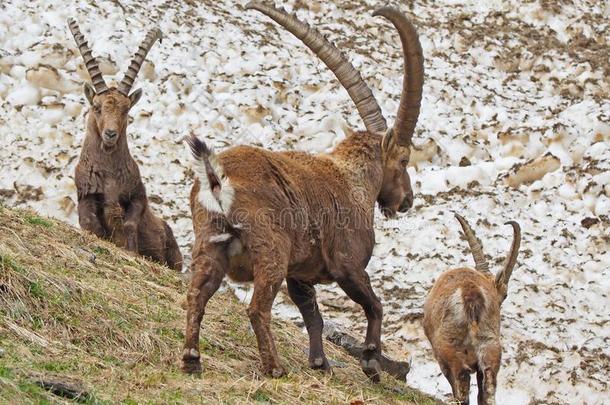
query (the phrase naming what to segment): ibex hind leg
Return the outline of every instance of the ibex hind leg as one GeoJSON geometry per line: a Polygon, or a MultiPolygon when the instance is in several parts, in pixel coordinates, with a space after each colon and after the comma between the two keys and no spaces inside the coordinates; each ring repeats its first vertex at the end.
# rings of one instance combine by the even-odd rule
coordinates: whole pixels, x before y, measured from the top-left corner
{"type": "Polygon", "coordinates": [[[183,263],[183,257],[180,250],[172,231],[168,224],[164,222],[165,236],[165,261],[168,267],[179,272],[182,271],[183,263]]]}
{"type": "Polygon", "coordinates": [[[497,383],[497,375],[500,367],[502,350],[499,343],[495,343],[481,348],[478,361],[479,369],[477,374],[478,386],[478,401],[479,405],[495,405],[495,395],[497,383]]]}
{"type": "Polygon", "coordinates": [[[191,374],[200,374],[202,370],[200,361],[199,340],[201,324],[207,302],[214,294],[218,289],[224,277],[227,266],[227,261],[224,248],[220,246],[208,245],[194,251],[192,267],[193,273],[187,295],[187,322],[185,336],[185,341],[181,368],[183,372],[191,374]]]}
{"type": "Polygon", "coordinates": [[[383,312],[381,302],[375,294],[370,284],[370,280],[368,275],[364,269],[357,270],[345,271],[341,276],[336,278],[339,285],[351,299],[363,307],[368,323],[367,330],[361,362],[361,366],[365,374],[374,382],[380,382],[381,365],[380,361],[381,353],[381,328],[383,312]]]}
{"type": "Polygon", "coordinates": [[[325,370],[331,370],[324,352],[322,339],[323,321],[316,299],[316,294],[314,285],[289,278],[287,280],[288,291],[292,300],[299,309],[304,321],[309,337],[309,342],[310,346],[309,353],[309,364],[311,368],[325,370]]]}

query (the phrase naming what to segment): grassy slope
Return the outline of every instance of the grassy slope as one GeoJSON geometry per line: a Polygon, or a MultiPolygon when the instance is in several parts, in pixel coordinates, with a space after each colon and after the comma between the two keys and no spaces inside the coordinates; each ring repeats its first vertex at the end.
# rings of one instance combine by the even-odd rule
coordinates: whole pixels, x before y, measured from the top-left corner
{"type": "Polygon", "coordinates": [[[85,402],[164,403],[229,403],[310,401],[314,403],[348,403],[359,400],[368,403],[433,403],[435,402],[384,375],[383,384],[374,385],[366,381],[355,360],[348,357],[338,348],[326,345],[331,358],[347,364],[346,368],[336,368],[332,376],[308,370],[304,350],[308,338],[295,326],[276,319],[274,327],[281,356],[290,372],[288,376],[277,380],[263,378],[258,371],[258,352],[243,305],[228,293],[216,295],[210,302],[204,321],[204,333],[201,341],[204,372],[202,379],[182,375],[177,368],[183,337],[184,312],[181,308],[185,289],[184,281],[168,269],[134,257],[90,235],[86,235],[63,223],[39,217],[29,211],[13,210],[0,206],[0,403],[53,403],[67,401],[31,383],[35,375],[79,379],[90,393],[85,402]]]}

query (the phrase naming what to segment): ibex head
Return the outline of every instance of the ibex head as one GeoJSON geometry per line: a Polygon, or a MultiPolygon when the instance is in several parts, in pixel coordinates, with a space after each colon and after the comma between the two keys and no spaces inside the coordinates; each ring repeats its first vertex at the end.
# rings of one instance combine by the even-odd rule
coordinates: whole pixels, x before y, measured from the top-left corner
{"type": "Polygon", "coordinates": [[[417,121],[421,103],[424,71],[422,50],[416,30],[403,14],[397,10],[389,7],[379,8],[373,15],[388,18],[398,31],[403,46],[404,67],[403,89],[399,108],[394,126],[390,129],[372,92],[366,84],[359,73],[338,49],[316,30],[281,9],[268,6],[252,0],[245,8],[257,10],[267,15],[298,38],[316,54],[333,72],[355,104],[370,136],[382,137],[381,148],[383,167],[383,181],[377,200],[383,213],[387,216],[393,216],[398,212],[406,212],[413,205],[413,195],[410,179],[406,169],[410,157],[411,141],[417,121]]]}
{"type": "Polygon", "coordinates": [[[384,157],[384,179],[378,201],[385,215],[392,216],[397,212],[406,212],[413,205],[413,193],[409,176],[406,170],[410,157],[413,133],[419,116],[424,78],[423,54],[418,35],[414,26],[404,15],[397,10],[389,7],[384,7],[375,11],[373,15],[386,17],[397,29],[402,43],[404,63],[403,88],[399,107],[394,125],[386,134],[382,143],[382,153],[384,157]]]}
{"type": "Polygon", "coordinates": [[[130,93],[133,83],[147,54],[157,39],[161,41],[162,33],[158,28],[151,30],[146,36],[135,55],[124,77],[117,88],[107,86],[104,80],[97,61],[92,55],[92,52],[78,26],[75,20],[69,19],[68,23],[93,84],[85,83],[84,88],[85,95],[92,108],[93,113],[92,118],[98,135],[101,139],[101,146],[104,151],[109,152],[113,151],[121,138],[125,136],[128,122],[128,112],[139,100],[142,95],[142,90],[138,89],[130,93]]]}

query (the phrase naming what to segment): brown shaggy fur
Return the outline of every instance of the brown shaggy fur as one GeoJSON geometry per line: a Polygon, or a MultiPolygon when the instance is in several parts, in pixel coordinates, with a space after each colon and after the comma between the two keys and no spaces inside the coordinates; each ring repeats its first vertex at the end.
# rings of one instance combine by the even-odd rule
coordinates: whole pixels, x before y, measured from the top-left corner
{"type": "MultiPolygon", "coordinates": [[[[454,397],[462,404],[469,404],[470,374],[476,371],[478,386],[478,404],[494,404],[497,374],[500,367],[502,349],[500,339],[500,306],[505,297],[506,285],[516,259],[520,237],[519,226],[512,222],[515,232],[515,236],[507,264],[496,278],[488,271],[481,271],[470,268],[459,268],[450,270],[442,274],[431,289],[424,305],[424,328],[438,362],[443,373],[451,385],[454,397]]],[[[481,248],[477,241],[472,237],[468,244],[481,248]]],[[[478,268],[482,262],[475,256],[478,268]]]]}
{"type": "Polygon", "coordinates": [[[247,146],[232,147],[217,156],[193,134],[188,141],[196,161],[197,180],[191,192],[191,206],[196,240],[193,251],[192,279],[187,298],[188,309],[182,368],[187,373],[201,373],[199,346],[200,326],[207,302],[219,287],[225,274],[237,281],[254,281],[254,290],[248,313],[257,339],[264,373],[277,377],[285,372],[279,360],[270,326],[272,304],[283,281],[287,281],[288,293],[301,312],[310,338],[309,362],[311,367],[326,370],[330,368],[322,346],[322,320],[316,300],[315,284],[337,282],[350,298],[363,307],[368,323],[361,363],[363,371],[374,381],[379,381],[380,366],[382,307],[371,286],[366,270],[374,245],[373,217],[376,200],[387,217],[407,211],[413,204],[413,194],[406,168],[410,155],[411,140],[419,113],[423,83],[423,56],[416,29],[397,9],[382,8],[373,13],[389,19],[398,31],[403,46],[404,66],[403,92],[394,128],[388,129],[374,96],[359,74],[339,50],[314,29],[283,10],[257,2],[250,2],[245,7],[263,12],[300,39],[328,66],[346,89],[361,114],[367,131],[349,134],[331,153],[316,155],[299,152],[274,152],[247,146]]]}
{"type": "Polygon", "coordinates": [[[141,91],[137,90],[128,97],[113,88],[97,96],[91,86],[85,84],[85,93],[92,107],[87,119],[87,132],[79,161],[76,167],[75,180],[77,189],[79,221],[82,228],[111,241],[120,246],[164,264],[178,271],[182,270],[182,256],[171,229],[163,220],[154,215],[150,208],[137,164],[131,156],[128,148],[127,135],[128,111],[140,99],[141,91]]]}
{"type": "MultiPolygon", "coordinates": [[[[186,337],[182,368],[187,373],[200,373],[199,332],[206,303],[218,288],[225,274],[237,281],[254,281],[254,293],[248,312],[257,338],[264,372],[275,377],[284,374],[275,347],[270,327],[271,306],[282,282],[286,279],[290,296],[300,310],[310,337],[310,364],[312,368],[330,369],[322,345],[322,319],[316,301],[314,284],[337,282],[348,296],[363,307],[368,321],[362,364],[363,370],[376,382],[379,378],[379,366],[382,307],[370,284],[369,277],[365,270],[371,256],[374,244],[373,222],[375,201],[379,201],[386,214],[393,215],[400,206],[411,205],[412,196],[406,187],[405,168],[398,161],[409,151],[388,139],[384,143],[388,149],[382,150],[383,136],[363,132],[350,135],[330,153],[316,156],[301,152],[273,152],[249,146],[237,146],[209,158],[215,163],[223,183],[216,190],[221,192],[228,183],[234,188],[232,203],[221,213],[206,208],[201,200],[202,185],[217,184],[209,179],[209,171],[201,170],[191,192],[191,204],[195,237],[192,268],[193,276],[189,290],[186,337]]],[[[190,141],[194,152],[199,148],[192,143],[200,142],[193,136],[190,141]]]]}

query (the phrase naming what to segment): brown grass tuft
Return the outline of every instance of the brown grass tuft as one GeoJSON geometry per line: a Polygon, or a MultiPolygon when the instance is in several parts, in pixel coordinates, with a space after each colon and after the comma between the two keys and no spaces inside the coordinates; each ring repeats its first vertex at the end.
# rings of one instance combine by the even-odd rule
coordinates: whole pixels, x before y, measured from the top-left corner
{"type": "Polygon", "coordinates": [[[289,371],[289,376],[276,380],[264,378],[258,371],[259,360],[255,338],[250,329],[244,306],[231,293],[219,293],[210,302],[203,325],[201,344],[204,373],[201,379],[182,375],[178,369],[185,315],[181,305],[185,291],[184,281],[173,271],[130,254],[94,237],[55,220],[40,217],[30,211],[13,210],[0,206],[0,403],[63,402],[68,401],[45,390],[35,383],[32,376],[80,381],[88,395],[83,401],[93,403],[249,403],[254,402],[285,403],[297,401],[316,403],[435,403],[434,401],[385,375],[384,382],[378,386],[367,382],[356,361],[350,358],[339,348],[326,344],[329,357],[347,365],[336,369],[332,376],[308,370],[305,352],[307,337],[295,326],[276,319],[274,326],[283,363],[289,371]]]}

